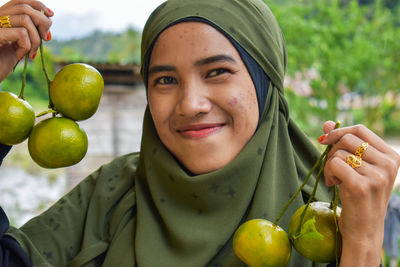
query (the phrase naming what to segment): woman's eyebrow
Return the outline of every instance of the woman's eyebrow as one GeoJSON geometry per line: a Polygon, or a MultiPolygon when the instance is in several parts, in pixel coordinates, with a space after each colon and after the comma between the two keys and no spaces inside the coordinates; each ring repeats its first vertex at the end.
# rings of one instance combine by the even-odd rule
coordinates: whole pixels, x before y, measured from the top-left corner
{"type": "Polygon", "coordinates": [[[228,61],[233,63],[237,63],[235,59],[229,55],[221,54],[222,55],[217,55],[209,57],[199,60],[194,63],[194,66],[200,66],[208,64],[211,64],[217,62],[224,61],[228,61]]]}
{"type": "MultiPolygon", "coordinates": [[[[194,64],[194,66],[200,66],[215,63],[215,62],[228,61],[233,63],[237,63],[235,59],[233,57],[223,54],[219,55],[217,55],[198,60],[194,64]]],[[[176,71],[176,67],[172,65],[157,65],[149,68],[148,75],[150,75],[158,72],[175,71],[176,71]]]]}
{"type": "Polygon", "coordinates": [[[155,66],[154,66],[150,68],[149,67],[148,75],[150,75],[154,73],[161,72],[170,71],[174,71],[177,69],[174,66],[170,65],[157,65],[155,66]]]}

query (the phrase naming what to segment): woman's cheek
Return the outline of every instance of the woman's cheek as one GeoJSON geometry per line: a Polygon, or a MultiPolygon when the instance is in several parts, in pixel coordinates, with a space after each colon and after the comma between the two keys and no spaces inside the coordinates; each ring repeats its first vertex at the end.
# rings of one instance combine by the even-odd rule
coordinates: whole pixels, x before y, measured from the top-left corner
{"type": "Polygon", "coordinates": [[[253,135],[256,128],[258,124],[259,117],[258,106],[258,102],[254,87],[247,90],[231,100],[230,102],[234,103],[235,102],[236,118],[237,122],[236,123],[240,128],[236,130],[247,137],[253,135]],[[236,104],[235,100],[237,100],[236,104]]]}
{"type": "Polygon", "coordinates": [[[237,97],[234,97],[228,101],[228,106],[233,107],[235,107],[238,103],[239,101],[237,97]]]}
{"type": "Polygon", "coordinates": [[[237,134],[241,132],[245,128],[251,126],[248,124],[250,124],[247,118],[248,114],[248,111],[250,107],[250,103],[246,104],[246,99],[245,95],[241,94],[240,94],[236,96],[232,96],[227,102],[227,105],[229,108],[228,112],[233,121],[234,132],[237,134]]]}

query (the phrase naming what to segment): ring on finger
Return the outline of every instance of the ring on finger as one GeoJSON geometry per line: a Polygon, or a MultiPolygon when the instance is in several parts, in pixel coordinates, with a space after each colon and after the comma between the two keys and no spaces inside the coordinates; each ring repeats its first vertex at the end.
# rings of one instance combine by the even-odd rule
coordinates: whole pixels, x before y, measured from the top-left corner
{"type": "Polygon", "coordinates": [[[354,169],[362,166],[362,161],[361,157],[354,155],[351,154],[346,157],[346,163],[352,167],[354,169]]]}
{"type": "Polygon", "coordinates": [[[367,142],[365,142],[363,143],[359,146],[355,152],[355,156],[362,158],[362,157],[364,153],[367,149],[369,145],[367,142]]]}
{"type": "Polygon", "coordinates": [[[1,16],[0,19],[0,28],[11,28],[12,26],[10,20],[10,16],[8,15],[4,16],[1,16]]]}

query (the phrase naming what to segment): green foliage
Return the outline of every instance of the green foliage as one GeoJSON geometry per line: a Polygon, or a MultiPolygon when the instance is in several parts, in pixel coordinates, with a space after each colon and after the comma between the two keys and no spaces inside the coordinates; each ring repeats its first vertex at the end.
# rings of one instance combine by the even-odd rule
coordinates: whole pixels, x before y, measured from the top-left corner
{"type": "MultiPolygon", "coordinates": [[[[399,95],[400,72],[400,44],[399,40],[400,32],[399,8],[390,10],[384,6],[382,1],[375,1],[370,5],[360,5],[356,0],[328,0],[324,1],[316,0],[289,0],[279,3],[268,3],[279,22],[285,36],[288,52],[288,68],[287,72],[290,77],[300,76],[310,84],[312,101],[304,101],[304,96],[294,95],[289,95],[288,100],[292,113],[307,132],[314,133],[316,137],[321,131],[322,121],[344,119],[351,123],[362,123],[381,134],[387,131],[400,131],[400,126],[390,121],[400,108],[380,100],[389,94],[395,98],[399,95]],[[342,104],[344,95],[351,96],[347,105],[342,104]],[[311,80],[306,74],[311,70],[317,73],[311,80]],[[355,105],[357,99],[361,105],[355,105]]],[[[384,5],[391,5],[391,1],[384,1],[384,5]]],[[[297,88],[292,88],[295,93],[297,88]]]]}
{"type": "Polygon", "coordinates": [[[123,64],[134,63],[138,63],[140,60],[140,45],[141,35],[133,29],[128,29],[124,32],[120,33],[109,33],[97,31],[86,37],[62,42],[55,40],[49,43],[48,44],[52,51],[58,61],[91,62],[101,63],[102,62],[123,64]]]}
{"type": "Polygon", "coordinates": [[[108,55],[108,61],[111,62],[123,64],[134,63],[140,63],[140,47],[141,35],[132,29],[128,29],[127,31],[122,34],[117,36],[117,37],[112,39],[112,48],[108,55]]]}

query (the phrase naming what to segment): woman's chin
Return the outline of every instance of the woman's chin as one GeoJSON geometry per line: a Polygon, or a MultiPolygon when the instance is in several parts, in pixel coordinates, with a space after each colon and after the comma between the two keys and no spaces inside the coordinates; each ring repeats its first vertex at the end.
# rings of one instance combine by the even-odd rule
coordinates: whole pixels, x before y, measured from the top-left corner
{"type": "Polygon", "coordinates": [[[190,158],[191,157],[186,157],[180,161],[182,164],[191,174],[198,175],[209,173],[223,168],[230,163],[233,159],[234,158],[223,158],[213,157],[208,154],[207,156],[201,156],[190,158]]]}

